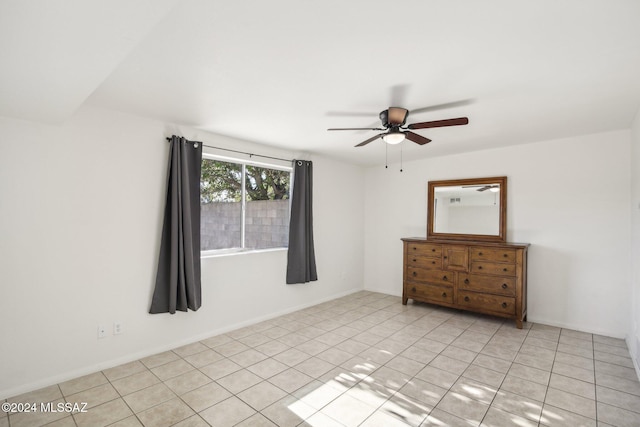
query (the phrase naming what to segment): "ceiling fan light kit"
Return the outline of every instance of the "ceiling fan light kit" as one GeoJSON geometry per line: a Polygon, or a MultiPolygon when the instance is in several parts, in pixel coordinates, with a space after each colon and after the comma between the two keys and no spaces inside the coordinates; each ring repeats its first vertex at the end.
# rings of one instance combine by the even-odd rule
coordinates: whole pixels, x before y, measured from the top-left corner
{"type": "Polygon", "coordinates": [[[382,126],[381,128],[329,128],[328,131],[351,130],[364,130],[385,131],[356,145],[356,147],[361,147],[381,137],[385,143],[394,145],[402,142],[405,138],[417,144],[423,145],[432,141],[410,130],[417,129],[434,128],[441,127],[463,125],[468,124],[468,118],[464,117],[426,122],[415,123],[404,126],[409,115],[409,110],[399,107],[390,107],[386,110],[382,111],[379,115],[382,126]]]}

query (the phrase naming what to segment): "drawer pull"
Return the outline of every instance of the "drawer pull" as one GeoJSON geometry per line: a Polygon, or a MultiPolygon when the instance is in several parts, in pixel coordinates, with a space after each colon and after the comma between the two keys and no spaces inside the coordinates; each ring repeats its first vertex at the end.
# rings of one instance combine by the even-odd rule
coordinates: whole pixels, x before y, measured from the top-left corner
{"type": "Polygon", "coordinates": [[[504,302],[501,304],[502,308],[506,308],[507,306],[507,304],[508,303],[504,302]]]}
{"type": "Polygon", "coordinates": [[[506,254],[503,254],[504,259],[505,258],[508,258],[508,254],[504,253],[506,254]]]}
{"type": "Polygon", "coordinates": [[[444,282],[445,281],[449,280],[448,279],[446,275],[444,276],[443,277],[444,282]]]}
{"type": "Polygon", "coordinates": [[[432,261],[432,264],[434,265],[437,263],[434,261],[432,261]]]}
{"type": "Polygon", "coordinates": [[[436,251],[435,248],[432,248],[432,252],[435,252],[436,251]]]}
{"type": "Polygon", "coordinates": [[[413,250],[417,250],[417,246],[416,248],[414,245],[413,250]]]}
{"type": "Polygon", "coordinates": [[[469,284],[469,279],[465,279],[464,282],[465,284],[469,284]]]}
{"type": "Polygon", "coordinates": [[[416,292],[416,287],[412,287],[412,292],[416,293],[414,292],[416,292]]]}
{"type": "Polygon", "coordinates": [[[447,256],[442,257],[445,259],[447,259],[447,256]]]}
{"type": "Polygon", "coordinates": [[[464,299],[464,301],[468,302],[469,301],[469,297],[467,296],[465,296],[464,299]]]}
{"type": "Polygon", "coordinates": [[[481,270],[482,270],[482,266],[478,266],[478,269],[481,270]]]}
{"type": "Polygon", "coordinates": [[[416,260],[414,257],[413,262],[417,262],[417,258],[416,260]]]}
{"type": "Polygon", "coordinates": [[[414,271],[412,274],[415,278],[417,276],[417,272],[414,271]]]}
{"type": "Polygon", "coordinates": [[[502,284],[502,289],[507,289],[508,285],[505,283],[502,284]]]}
{"type": "Polygon", "coordinates": [[[443,292],[442,295],[442,297],[446,297],[447,296],[446,292],[443,292]]]}
{"type": "Polygon", "coordinates": [[[484,254],[481,252],[479,252],[478,255],[481,256],[484,254]]]}
{"type": "Polygon", "coordinates": [[[503,268],[503,271],[506,272],[509,270],[507,268],[503,268]]]}

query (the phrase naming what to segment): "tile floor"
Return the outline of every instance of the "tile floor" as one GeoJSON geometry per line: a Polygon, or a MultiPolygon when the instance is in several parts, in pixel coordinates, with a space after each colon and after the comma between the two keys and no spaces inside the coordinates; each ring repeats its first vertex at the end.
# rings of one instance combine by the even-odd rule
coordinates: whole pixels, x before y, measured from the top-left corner
{"type": "Polygon", "coordinates": [[[623,340],[537,324],[526,324],[523,330],[516,329],[513,322],[416,303],[402,306],[398,297],[364,291],[199,342],[9,399],[13,402],[89,403],[85,413],[0,413],[0,427],[37,426],[209,426],[468,426],[640,426],[640,383],[623,340]]]}

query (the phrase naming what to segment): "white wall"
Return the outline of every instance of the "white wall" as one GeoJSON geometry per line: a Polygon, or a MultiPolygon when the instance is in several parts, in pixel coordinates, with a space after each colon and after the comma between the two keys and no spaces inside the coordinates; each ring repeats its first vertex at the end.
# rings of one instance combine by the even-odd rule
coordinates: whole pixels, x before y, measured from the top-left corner
{"type": "Polygon", "coordinates": [[[631,266],[632,288],[631,298],[632,302],[631,315],[631,319],[629,325],[629,333],[627,337],[627,344],[635,363],[637,373],[640,379],[640,109],[635,117],[631,131],[631,240],[631,256],[632,262],[631,266]]]}
{"type": "Polygon", "coordinates": [[[363,253],[363,169],[318,156],[305,156],[314,161],[314,214],[318,281],[302,285],[285,285],[286,251],[279,251],[202,259],[203,306],[198,312],[152,315],[147,314],[154,283],[166,181],[168,145],[164,138],[173,133],[214,145],[289,158],[300,153],[286,153],[262,146],[128,115],[83,107],[69,122],[56,126],[0,118],[0,339],[0,399],[191,342],[195,340],[362,289],[363,253]],[[105,324],[110,334],[114,320],[123,323],[125,333],[97,340],[97,324],[105,324]]]}
{"type": "Polygon", "coordinates": [[[437,158],[406,162],[402,174],[396,167],[367,169],[365,183],[365,289],[400,295],[402,290],[402,237],[426,237],[426,192],[428,180],[499,176],[508,176],[508,212],[507,237],[510,241],[530,243],[528,283],[528,320],[624,338],[630,322],[630,220],[629,205],[630,183],[630,131],[615,131],[437,158]]]}

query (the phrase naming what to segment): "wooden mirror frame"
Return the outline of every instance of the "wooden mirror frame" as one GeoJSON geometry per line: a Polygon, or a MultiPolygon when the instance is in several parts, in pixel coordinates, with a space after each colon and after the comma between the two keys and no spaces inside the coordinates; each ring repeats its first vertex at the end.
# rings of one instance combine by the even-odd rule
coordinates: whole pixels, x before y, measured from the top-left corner
{"type": "Polygon", "coordinates": [[[507,204],[507,176],[500,177],[476,178],[450,180],[428,181],[428,192],[427,231],[427,239],[430,240],[444,239],[477,241],[506,242],[507,204]],[[500,204],[499,235],[493,235],[468,234],[456,233],[440,233],[434,232],[434,199],[436,187],[470,185],[475,185],[496,184],[500,184],[500,204]]]}

